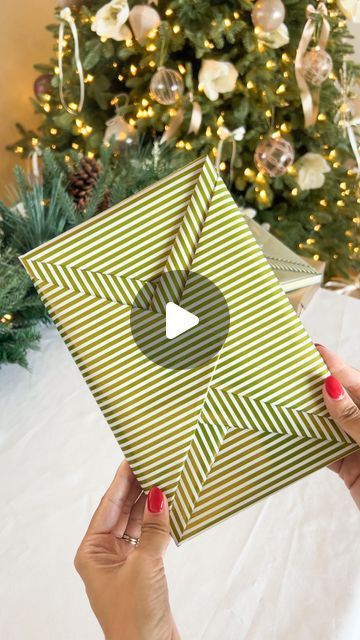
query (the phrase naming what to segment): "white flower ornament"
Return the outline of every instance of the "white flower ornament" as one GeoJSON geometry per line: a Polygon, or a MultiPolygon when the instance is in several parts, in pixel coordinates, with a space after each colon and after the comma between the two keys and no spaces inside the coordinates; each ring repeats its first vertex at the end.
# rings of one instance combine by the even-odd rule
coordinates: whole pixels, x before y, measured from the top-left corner
{"type": "Polygon", "coordinates": [[[96,32],[99,37],[104,37],[119,41],[127,40],[132,38],[132,34],[129,28],[125,24],[129,15],[129,9],[127,0],[112,0],[99,9],[95,15],[95,19],[92,25],[91,29],[96,32]]]}
{"type": "Polygon", "coordinates": [[[313,152],[308,152],[300,158],[296,164],[297,170],[297,181],[301,189],[305,190],[321,188],[324,184],[325,180],[325,174],[331,171],[331,169],[329,165],[321,155],[313,152]]]}
{"type": "Polygon", "coordinates": [[[235,86],[238,75],[238,72],[233,64],[229,62],[221,61],[210,59],[202,60],[201,68],[199,74],[199,89],[202,89],[209,100],[214,101],[218,99],[220,93],[225,93],[233,91],[235,86]]]}
{"type": "Polygon", "coordinates": [[[289,42],[289,34],[288,29],[285,23],[282,23],[278,28],[271,32],[264,31],[259,28],[256,29],[256,34],[259,40],[264,43],[268,47],[273,49],[277,49],[288,44],[289,42]]]}

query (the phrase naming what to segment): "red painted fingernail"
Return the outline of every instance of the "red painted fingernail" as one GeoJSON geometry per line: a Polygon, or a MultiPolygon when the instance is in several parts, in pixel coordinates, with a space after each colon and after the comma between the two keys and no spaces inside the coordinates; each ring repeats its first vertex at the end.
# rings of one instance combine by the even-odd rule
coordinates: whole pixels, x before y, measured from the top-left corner
{"type": "Polygon", "coordinates": [[[335,400],[339,400],[343,398],[345,394],[343,386],[341,384],[334,376],[331,375],[326,378],[325,383],[325,388],[327,393],[331,398],[335,400]]]}
{"type": "Polygon", "coordinates": [[[157,487],[155,486],[151,488],[148,494],[147,501],[147,505],[150,512],[155,513],[159,513],[162,511],[164,504],[164,497],[162,491],[157,487]]]}
{"type": "Polygon", "coordinates": [[[314,343],[314,345],[316,348],[321,347],[325,348],[324,345],[323,345],[320,343],[314,343]]]}

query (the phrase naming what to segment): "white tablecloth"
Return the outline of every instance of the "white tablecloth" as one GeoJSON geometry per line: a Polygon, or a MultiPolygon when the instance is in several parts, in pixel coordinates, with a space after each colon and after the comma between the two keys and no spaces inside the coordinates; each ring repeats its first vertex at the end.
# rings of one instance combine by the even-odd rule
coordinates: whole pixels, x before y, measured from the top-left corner
{"type": "MultiPolygon", "coordinates": [[[[87,602],[81,582],[72,567],[73,556],[93,511],[119,464],[121,452],[70,356],[54,328],[44,328],[40,351],[31,353],[31,373],[16,366],[6,366],[0,372],[0,498],[1,508],[0,531],[0,639],[5,640],[100,640],[102,635],[87,602]]],[[[166,561],[173,611],[184,640],[360,640],[360,519],[341,481],[330,470],[324,469],[261,502],[177,548],[171,542],[166,561]]],[[[321,290],[302,317],[314,340],[330,346],[355,366],[360,367],[360,302],[321,290]]]]}

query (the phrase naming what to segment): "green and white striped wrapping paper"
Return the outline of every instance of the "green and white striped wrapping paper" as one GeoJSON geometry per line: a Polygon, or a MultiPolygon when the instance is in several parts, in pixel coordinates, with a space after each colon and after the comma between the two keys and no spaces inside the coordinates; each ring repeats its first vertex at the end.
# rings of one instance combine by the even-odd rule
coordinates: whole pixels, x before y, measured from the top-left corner
{"type": "Polygon", "coordinates": [[[322,382],[329,372],[294,311],[231,196],[208,158],[200,158],[164,179],[97,216],[23,256],[22,261],[139,481],[146,491],[155,483],[165,491],[171,505],[171,530],[176,543],[185,540],[307,474],[357,449],[355,443],[335,425],[328,415],[322,399],[322,382]],[[174,270],[201,275],[211,280],[225,296],[230,312],[229,332],[219,355],[200,367],[185,370],[163,368],[147,359],[134,342],[130,326],[130,314],[135,298],[150,332],[152,314],[164,313],[164,304],[170,300],[184,304],[189,291],[186,280],[173,279],[169,290],[169,277],[174,270]]]}

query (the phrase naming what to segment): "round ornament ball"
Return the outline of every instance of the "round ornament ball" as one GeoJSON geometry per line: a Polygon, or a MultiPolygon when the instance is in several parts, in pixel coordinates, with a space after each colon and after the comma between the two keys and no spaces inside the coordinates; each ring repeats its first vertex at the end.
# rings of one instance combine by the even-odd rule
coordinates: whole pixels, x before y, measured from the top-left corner
{"type": "Polygon", "coordinates": [[[255,151],[254,160],[258,170],[270,177],[276,177],[284,174],[288,168],[294,161],[294,150],[291,144],[285,139],[281,137],[274,138],[270,137],[261,141],[257,146],[255,151]]]}
{"type": "Polygon", "coordinates": [[[265,32],[271,32],[277,29],[284,22],[285,14],[285,8],[283,2],[280,0],[257,0],[252,10],[251,15],[254,26],[259,28],[265,32]]]}
{"type": "Polygon", "coordinates": [[[170,105],[175,103],[182,95],[184,91],[184,84],[181,75],[175,70],[163,67],[159,67],[153,76],[150,83],[150,95],[153,100],[163,105],[170,105]]]}
{"type": "Polygon", "coordinates": [[[328,78],[333,66],[332,58],[324,49],[314,49],[306,52],[304,56],[302,65],[305,78],[308,82],[315,86],[319,86],[328,78]]]}
{"type": "Polygon", "coordinates": [[[53,76],[52,74],[42,74],[35,79],[33,87],[34,93],[37,99],[39,100],[45,95],[51,93],[52,90],[51,83],[53,76]]]}

